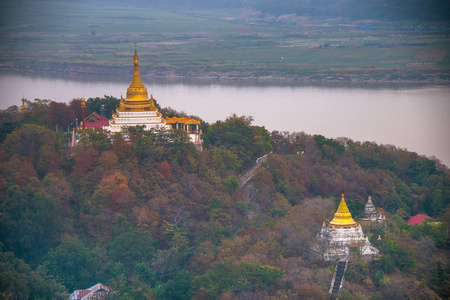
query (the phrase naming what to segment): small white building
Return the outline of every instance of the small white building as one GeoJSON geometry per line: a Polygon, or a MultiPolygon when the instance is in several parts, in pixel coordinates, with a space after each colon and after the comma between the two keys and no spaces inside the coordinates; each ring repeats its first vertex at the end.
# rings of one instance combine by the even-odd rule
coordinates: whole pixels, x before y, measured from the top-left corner
{"type": "Polygon", "coordinates": [[[369,221],[373,221],[371,222],[378,221],[385,221],[385,216],[378,212],[373,204],[371,197],[370,195],[368,198],[368,201],[365,206],[364,211],[364,218],[361,220],[369,221]]]}
{"type": "Polygon", "coordinates": [[[110,291],[109,287],[100,283],[97,283],[97,284],[87,289],[81,290],[75,290],[70,296],[70,300],[100,300],[105,299],[107,295],[110,291]]]}

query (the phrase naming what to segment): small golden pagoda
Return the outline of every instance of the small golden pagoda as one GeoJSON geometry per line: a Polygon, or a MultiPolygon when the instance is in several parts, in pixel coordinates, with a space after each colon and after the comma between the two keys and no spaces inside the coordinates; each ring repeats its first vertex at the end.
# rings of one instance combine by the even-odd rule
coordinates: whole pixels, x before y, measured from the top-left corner
{"type": "Polygon", "coordinates": [[[27,109],[25,103],[25,98],[22,98],[22,104],[20,109],[20,113],[23,114],[27,112],[27,109]]]}
{"type": "Polygon", "coordinates": [[[346,204],[344,196],[344,192],[343,194],[342,192],[341,201],[332,221],[330,222],[330,226],[339,227],[353,227],[357,226],[357,224],[353,219],[349,210],[346,204]]]}

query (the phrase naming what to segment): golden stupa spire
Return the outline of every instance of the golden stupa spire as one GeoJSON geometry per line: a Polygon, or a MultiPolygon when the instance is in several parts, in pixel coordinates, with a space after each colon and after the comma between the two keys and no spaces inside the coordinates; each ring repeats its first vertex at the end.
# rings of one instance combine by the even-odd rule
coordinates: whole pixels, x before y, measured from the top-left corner
{"type": "Polygon", "coordinates": [[[342,193],[342,196],[341,201],[332,221],[329,223],[331,226],[340,227],[353,227],[357,226],[356,222],[353,219],[350,212],[349,211],[344,198],[344,193],[342,193]]]}
{"type": "Polygon", "coordinates": [[[125,109],[124,104],[124,100],[122,95],[121,94],[120,107],[120,111],[124,111],[125,109]]]}
{"type": "Polygon", "coordinates": [[[22,98],[22,105],[20,110],[20,114],[21,112],[22,114],[26,112],[27,110],[25,104],[25,98],[22,98]]]}
{"type": "Polygon", "coordinates": [[[149,97],[148,99],[148,94],[147,89],[143,83],[140,76],[138,61],[139,58],[137,53],[136,44],[135,45],[135,52],[133,57],[134,61],[134,68],[133,77],[130,85],[127,90],[126,97],[124,104],[125,111],[146,111],[151,110],[151,103],[149,97]]]}
{"type": "Polygon", "coordinates": [[[157,109],[155,105],[154,100],[152,95],[151,93],[150,102],[150,110],[152,111],[156,111],[157,109]]]}
{"type": "Polygon", "coordinates": [[[135,44],[135,52],[133,57],[134,61],[134,71],[132,81],[130,85],[130,87],[145,88],[145,87],[141,79],[139,69],[138,61],[139,57],[137,53],[136,42],[135,44]]]}

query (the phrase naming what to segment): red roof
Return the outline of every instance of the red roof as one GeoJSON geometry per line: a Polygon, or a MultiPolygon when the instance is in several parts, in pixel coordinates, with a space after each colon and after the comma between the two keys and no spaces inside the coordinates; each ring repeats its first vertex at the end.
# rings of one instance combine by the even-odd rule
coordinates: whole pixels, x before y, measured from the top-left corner
{"type": "Polygon", "coordinates": [[[426,215],[422,214],[418,214],[418,215],[410,217],[410,218],[405,221],[410,225],[414,225],[418,224],[420,225],[424,223],[426,221],[424,220],[429,220],[433,221],[434,219],[426,215]]]}
{"type": "MultiPolygon", "coordinates": [[[[85,118],[85,127],[88,128],[95,128],[100,127],[100,128],[104,126],[109,126],[109,119],[103,116],[102,116],[95,112],[92,113],[92,114],[85,118]]],[[[82,128],[82,124],[80,124],[79,128],[82,128]]]]}

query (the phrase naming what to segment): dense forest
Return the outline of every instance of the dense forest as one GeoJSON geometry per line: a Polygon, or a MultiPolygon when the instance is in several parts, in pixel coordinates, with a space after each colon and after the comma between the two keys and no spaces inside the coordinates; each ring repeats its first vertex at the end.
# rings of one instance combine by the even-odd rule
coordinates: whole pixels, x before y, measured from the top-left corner
{"type": "MultiPolygon", "coordinates": [[[[44,100],[25,101],[26,112],[14,105],[0,112],[0,299],[66,299],[74,289],[85,289],[101,281],[117,292],[108,294],[109,299],[326,299],[335,265],[323,261],[311,249],[324,220],[330,221],[336,209],[342,188],[354,219],[361,219],[367,196],[371,196],[376,207],[386,215],[386,223],[363,223],[363,230],[381,254],[378,259],[353,261],[347,270],[344,288],[339,293],[339,299],[450,299],[449,237],[450,215],[450,171],[440,162],[394,146],[332,138],[300,132],[269,132],[263,127],[253,126],[251,117],[232,115],[225,120],[210,124],[202,122],[204,149],[198,152],[184,132],[174,131],[167,133],[143,131],[141,127],[129,127],[127,141],[120,134],[109,136],[100,131],[79,130],[79,144],[69,147],[75,120],[81,120],[80,99],[74,99],[68,104],[44,100]],[[268,153],[268,159],[244,188],[239,188],[239,176],[254,165],[256,159],[268,153]],[[404,219],[419,213],[427,214],[437,221],[415,226],[408,225],[404,219]]],[[[106,97],[87,100],[88,112],[97,111],[104,103],[106,113],[115,108],[119,99],[106,97]]],[[[170,108],[160,108],[165,117],[184,115],[170,108]]]]}

